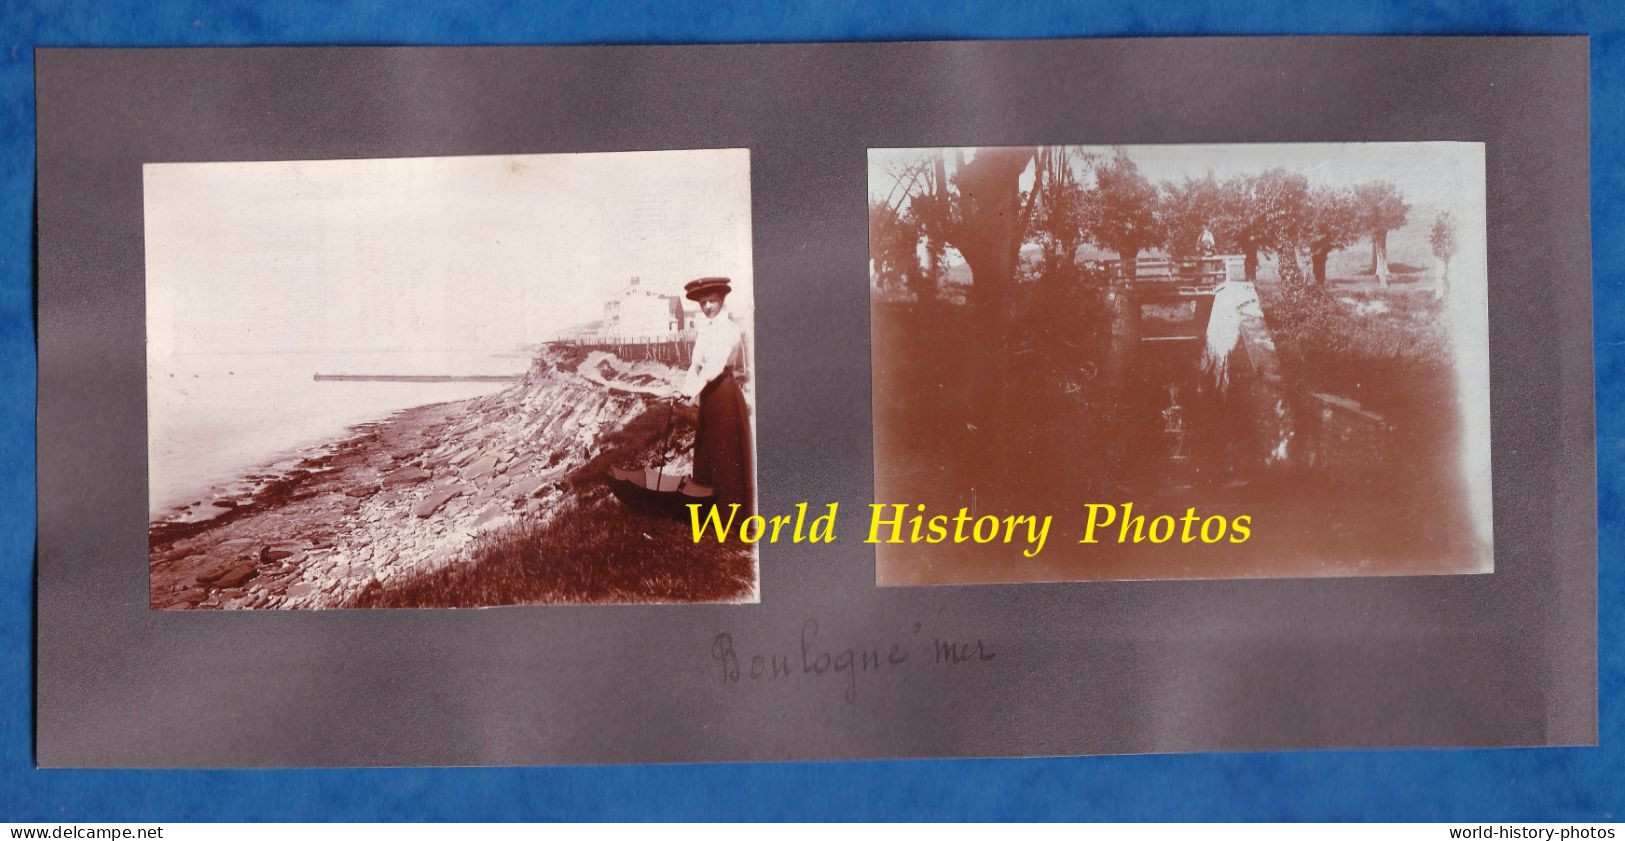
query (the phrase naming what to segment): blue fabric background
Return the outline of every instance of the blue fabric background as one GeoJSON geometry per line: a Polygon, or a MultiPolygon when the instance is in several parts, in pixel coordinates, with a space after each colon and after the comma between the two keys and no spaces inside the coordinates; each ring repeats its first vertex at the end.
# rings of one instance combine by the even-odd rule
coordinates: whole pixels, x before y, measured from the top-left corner
{"type": "Polygon", "coordinates": [[[1006,0],[912,0],[885,8],[859,0],[789,6],[708,0],[532,3],[347,0],[212,3],[199,0],[11,0],[0,4],[0,821],[799,819],[1619,820],[1625,812],[1625,684],[1622,486],[1614,472],[1622,455],[1625,346],[1625,237],[1625,155],[1617,141],[1625,127],[1625,4],[1603,0],[1434,0],[1412,6],[1395,0],[1186,0],[1041,3],[1006,0]],[[290,44],[455,44],[652,43],[1040,37],[1203,34],[1589,34],[1592,38],[1592,180],[1601,524],[1600,635],[1601,748],[1554,750],[1335,752],[1054,759],[601,768],[260,771],[39,771],[33,767],[32,734],[35,359],[31,283],[34,139],[33,50],[36,46],[154,46],[290,44]]]}

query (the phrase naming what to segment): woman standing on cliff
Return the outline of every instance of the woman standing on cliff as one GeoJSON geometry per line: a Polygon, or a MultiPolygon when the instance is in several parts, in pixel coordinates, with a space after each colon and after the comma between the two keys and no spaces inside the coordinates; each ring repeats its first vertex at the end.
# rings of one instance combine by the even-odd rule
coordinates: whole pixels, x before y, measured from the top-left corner
{"type": "Polygon", "coordinates": [[[685,285],[686,297],[699,303],[701,310],[692,360],[681,390],[686,399],[698,402],[699,416],[695,436],[693,475],[696,481],[714,487],[716,504],[724,508],[737,502],[742,516],[754,512],[752,440],[749,412],[741,385],[747,378],[745,367],[747,357],[743,330],[724,305],[731,288],[729,278],[711,277],[691,281],[685,285]]]}

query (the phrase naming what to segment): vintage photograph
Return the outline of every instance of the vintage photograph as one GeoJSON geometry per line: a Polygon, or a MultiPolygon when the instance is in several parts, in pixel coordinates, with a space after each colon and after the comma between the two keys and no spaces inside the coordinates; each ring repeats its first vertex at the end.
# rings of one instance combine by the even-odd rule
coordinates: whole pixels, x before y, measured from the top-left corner
{"type": "Polygon", "coordinates": [[[876,501],[936,513],[1055,516],[1055,535],[1031,558],[1000,544],[883,542],[877,546],[877,582],[886,585],[1131,579],[1491,573],[1492,569],[1486,234],[1483,146],[1475,143],[1350,143],[1021,147],[870,150],[869,225],[876,501]]]}
{"type": "Polygon", "coordinates": [[[693,541],[688,504],[755,506],[752,252],[748,149],[358,160],[147,164],[144,169],[151,606],[160,609],[455,607],[549,603],[757,602],[757,556],[749,546],[693,541]]]}

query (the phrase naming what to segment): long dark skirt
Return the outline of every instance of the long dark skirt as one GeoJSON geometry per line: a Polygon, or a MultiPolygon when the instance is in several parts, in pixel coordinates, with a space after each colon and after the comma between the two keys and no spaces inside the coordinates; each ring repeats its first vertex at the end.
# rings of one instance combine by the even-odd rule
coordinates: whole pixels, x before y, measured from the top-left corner
{"type": "Polygon", "coordinates": [[[717,504],[724,509],[735,502],[741,506],[740,516],[753,513],[754,493],[750,421],[743,393],[731,371],[726,371],[701,390],[694,459],[694,479],[715,488],[717,504]]]}

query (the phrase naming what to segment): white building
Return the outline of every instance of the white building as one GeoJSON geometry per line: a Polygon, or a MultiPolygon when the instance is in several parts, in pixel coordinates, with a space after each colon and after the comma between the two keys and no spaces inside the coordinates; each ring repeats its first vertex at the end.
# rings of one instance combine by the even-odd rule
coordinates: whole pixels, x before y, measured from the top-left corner
{"type": "Polygon", "coordinates": [[[667,294],[642,285],[639,277],[632,277],[627,285],[611,295],[604,304],[601,328],[604,335],[625,338],[658,337],[682,332],[692,326],[694,316],[698,311],[697,306],[678,295],[667,294]]]}

